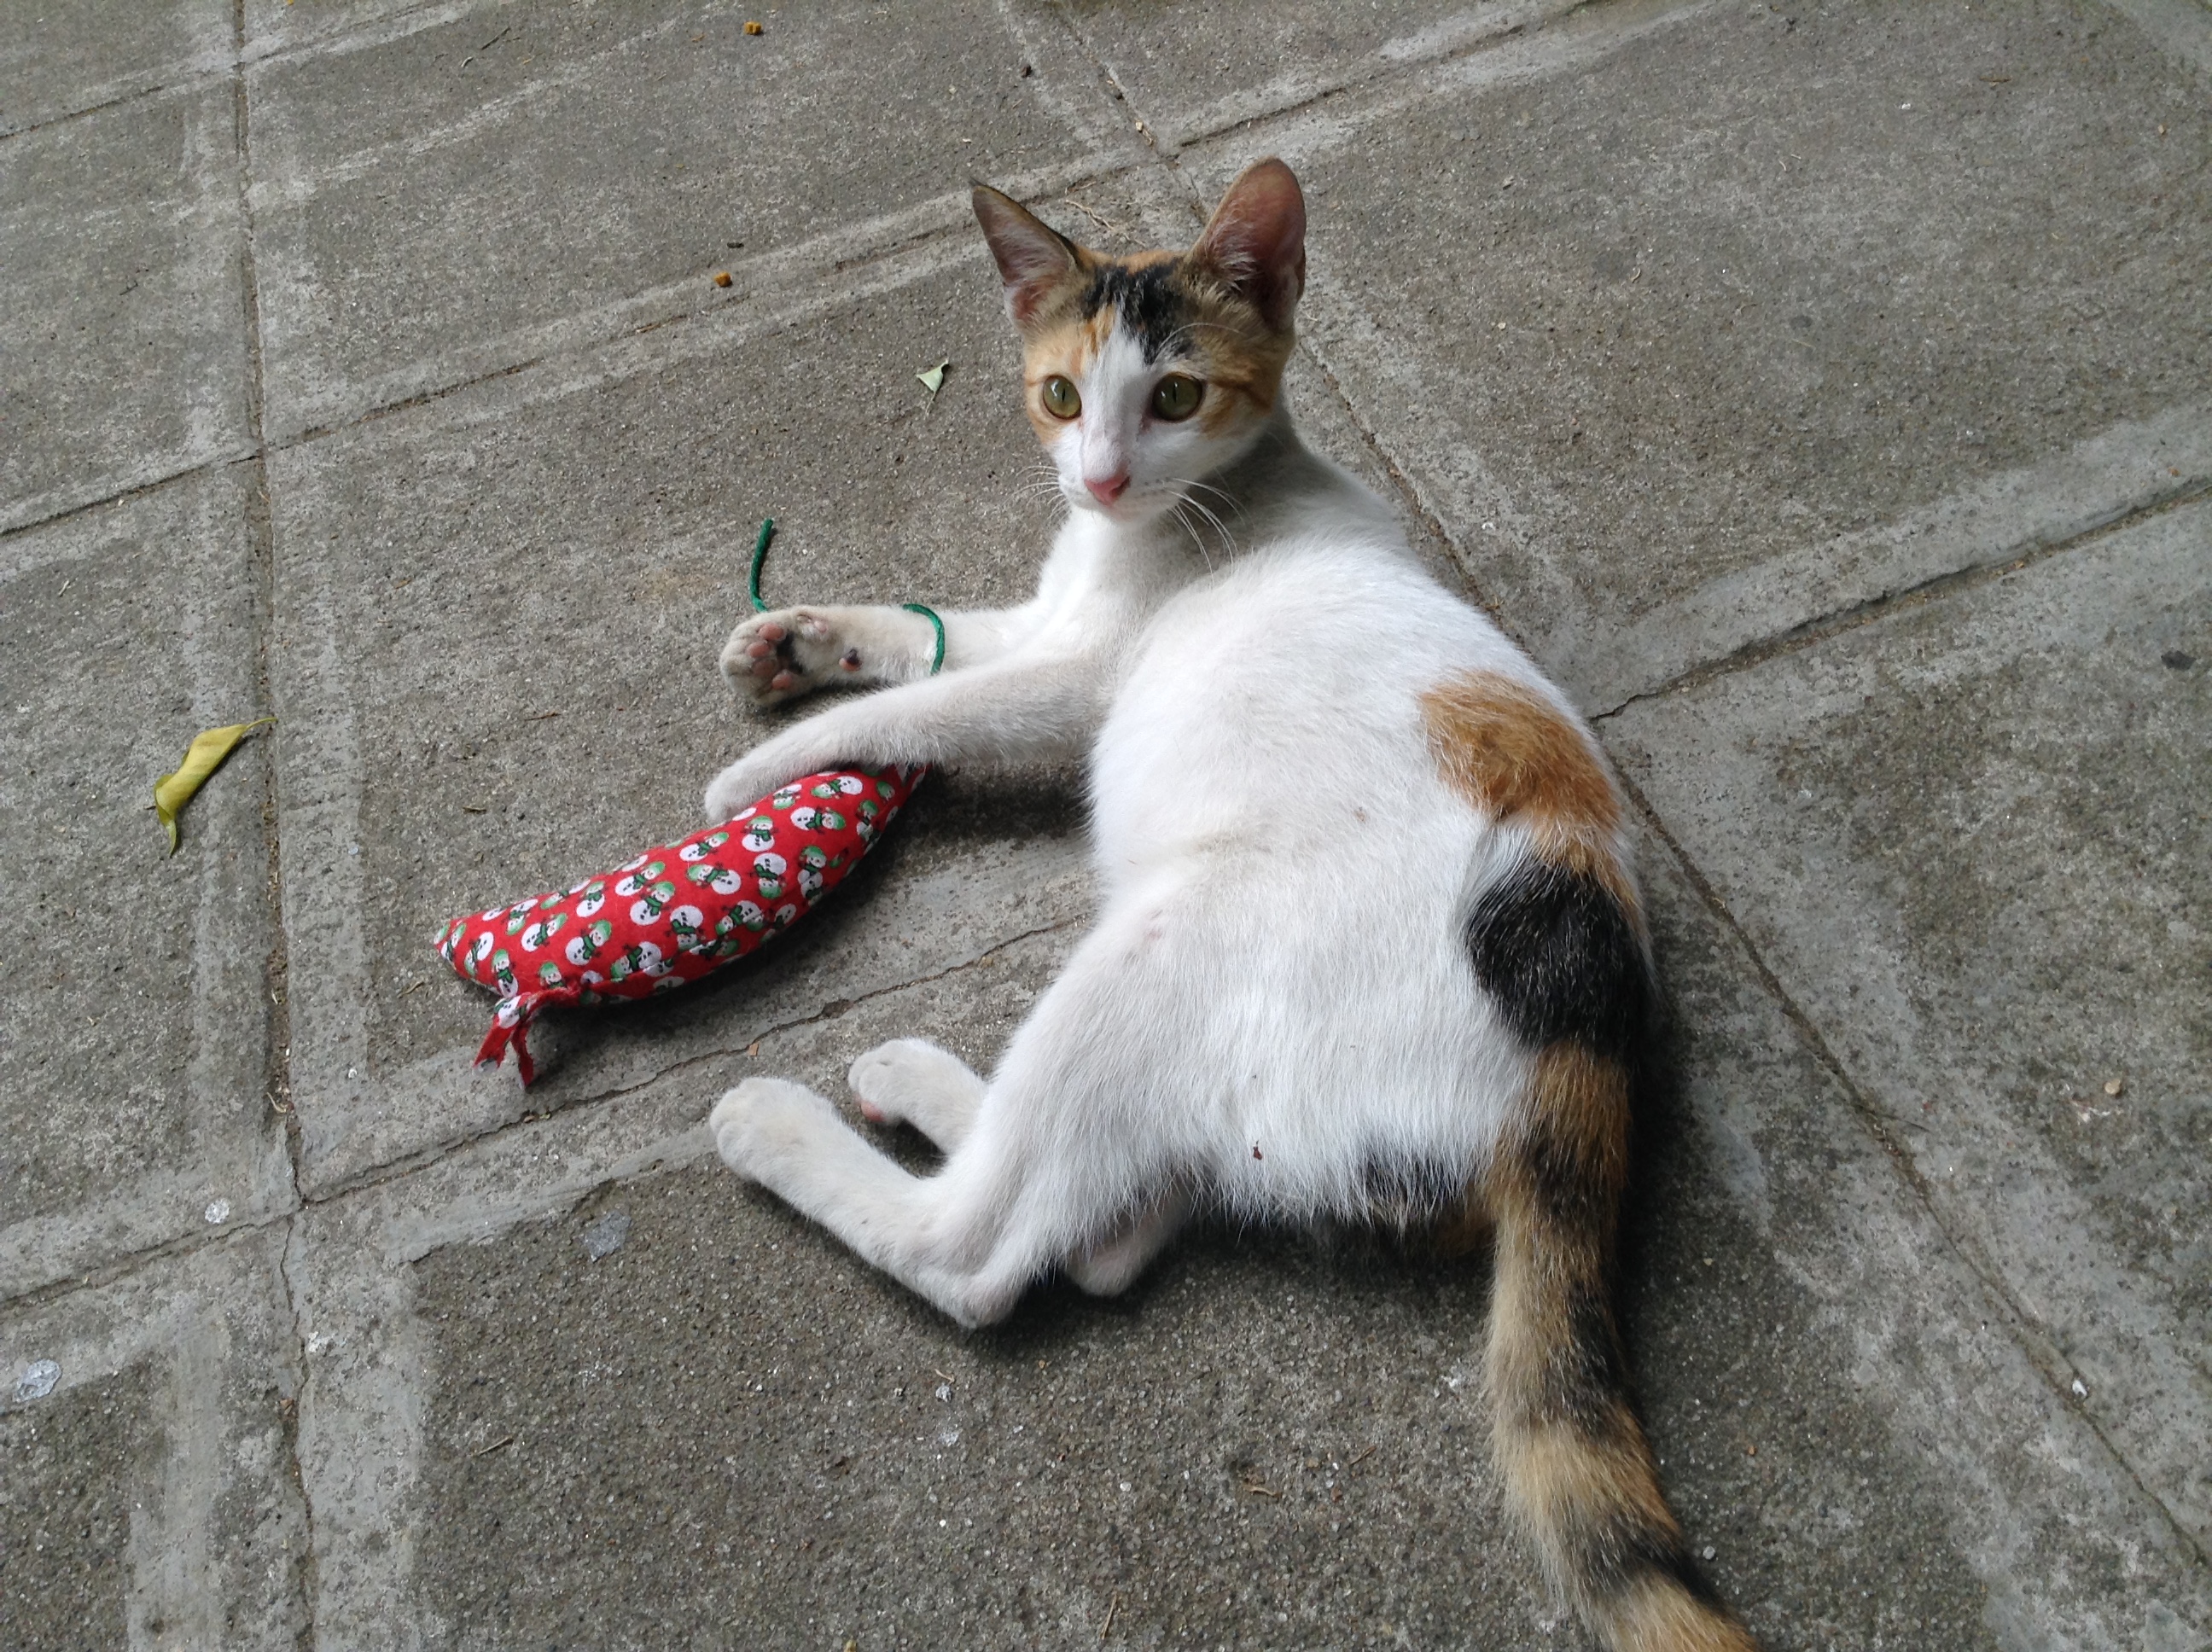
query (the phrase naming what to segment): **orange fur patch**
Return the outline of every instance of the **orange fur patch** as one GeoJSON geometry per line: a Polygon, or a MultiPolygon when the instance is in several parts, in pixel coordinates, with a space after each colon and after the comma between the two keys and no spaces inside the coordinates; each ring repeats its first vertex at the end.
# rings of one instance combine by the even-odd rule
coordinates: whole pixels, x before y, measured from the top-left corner
{"type": "MultiPolygon", "coordinates": [[[[1433,1220],[1424,1236],[1428,1248],[1443,1257],[1461,1256],[1492,1242],[1501,1213],[1523,1227],[1537,1218],[1537,1190],[1528,1183],[1527,1151],[1540,1132],[1545,1149],[1557,1162],[1577,1166],[1595,1197],[1611,1206],[1626,1186],[1630,1098],[1628,1075],[1618,1061],[1593,1054],[1578,1044],[1561,1041],[1545,1048],[1536,1058],[1528,1092],[1530,1121],[1504,1144],[1489,1170],[1471,1185],[1461,1202],[1433,1220]]],[[[1553,1232],[1547,1242],[1583,1247],[1575,1264],[1595,1278],[1609,1266],[1611,1224],[1586,1237],[1553,1232]]]]}
{"type": "Polygon", "coordinates": [[[1601,1613],[1610,1646],[1619,1652],[1759,1652],[1749,1633],[1729,1616],[1692,1597],[1670,1581],[1646,1581],[1601,1613]]]}
{"type": "Polygon", "coordinates": [[[1510,1457],[1505,1467],[1526,1506],[1527,1516],[1540,1525],[1564,1524],[1592,1510],[1627,1510],[1655,1529],[1680,1538],[1680,1528],[1659,1488],[1650,1451],[1623,1406],[1626,1426],[1619,1437],[1600,1445],[1561,1429],[1540,1429],[1517,1433],[1510,1442],[1501,1439],[1500,1451],[1510,1457]]]}
{"type": "Polygon", "coordinates": [[[1527,827],[1537,856],[1564,871],[1596,879],[1620,902],[1633,923],[1641,921],[1635,890],[1614,847],[1623,813],[1619,796],[1589,738],[1539,691],[1497,672],[1468,671],[1425,692],[1420,703],[1432,755],[1446,780],[1487,817],[1527,827]]]}

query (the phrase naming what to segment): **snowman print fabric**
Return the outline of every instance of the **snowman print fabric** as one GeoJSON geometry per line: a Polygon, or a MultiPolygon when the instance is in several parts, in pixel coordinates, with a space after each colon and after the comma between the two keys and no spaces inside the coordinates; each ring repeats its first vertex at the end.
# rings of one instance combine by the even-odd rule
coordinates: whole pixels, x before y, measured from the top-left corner
{"type": "Polygon", "coordinates": [[[477,1054],[478,1064],[500,1064],[511,1043],[525,1084],[536,1076],[526,1036],[533,1017],[546,1007],[642,998],[674,989],[749,953],[792,924],[841,882],[894,818],[926,770],[918,766],[825,771],[793,781],[724,823],[556,891],[449,920],[436,933],[437,950],[463,977],[500,993],[493,1023],[477,1054]]]}

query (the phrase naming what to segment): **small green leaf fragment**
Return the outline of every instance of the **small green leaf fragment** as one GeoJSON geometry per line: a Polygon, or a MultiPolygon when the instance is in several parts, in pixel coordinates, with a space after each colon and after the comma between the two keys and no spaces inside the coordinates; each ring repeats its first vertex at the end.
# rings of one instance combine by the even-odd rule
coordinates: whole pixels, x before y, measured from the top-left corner
{"type": "Polygon", "coordinates": [[[155,810],[168,836],[171,855],[180,846],[177,819],[183,808],[251,730],[276,720],[270,716],[252,721],[205,730],[194,738],[178,770],[159,778],[154,786],[155,810]]]}
{"type": "Polygon", "coordinates": [[[934,397],[942,387],[950,362],[949,358],[937,365],[917,373],[915,376],[934,397]]]}

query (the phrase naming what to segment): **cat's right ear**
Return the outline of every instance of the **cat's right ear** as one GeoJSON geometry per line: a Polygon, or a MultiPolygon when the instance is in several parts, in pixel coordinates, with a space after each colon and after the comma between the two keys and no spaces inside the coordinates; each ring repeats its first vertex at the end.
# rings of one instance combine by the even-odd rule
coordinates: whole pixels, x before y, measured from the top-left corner
{"type": "Polygon", "coordinates": [[[1009,307],[1017,326],[1027,326],[1054,288],[1069,278],[1079,268],[1075,246],[1006,195],[993,188],[979,185],[972,191],[972,203],[1001,276],[1009,307]]]}

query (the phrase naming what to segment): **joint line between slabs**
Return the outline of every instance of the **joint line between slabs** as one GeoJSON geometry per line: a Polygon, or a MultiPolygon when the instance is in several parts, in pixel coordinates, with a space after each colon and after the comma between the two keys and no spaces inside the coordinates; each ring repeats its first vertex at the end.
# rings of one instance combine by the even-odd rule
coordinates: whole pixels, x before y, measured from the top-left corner
{"type": "Polygon", "coordinates": [[[2212,476],[2188,477],[2147,501],[2116,508],[2106,519],[2073,533],[2045,542],[2017,544],[1996,556],[1934,575],[1905,587],[1864,599],[1744,644],[1717,658],[1692,665],[1653,687],[1635,692],[1604,710],[1589,714],[1593,725],[1607,721],[1640,703],[1742,672],[1884,619],[1896,612],[1993,584],[2050,560],[2090,547],[2108,538],[2212,495],[2212,476]]]}
{"type": "Polygon", "coordinates": [[[1917,1206],[1954,1255],[1996,1303],[2002,1304],[2010,1335],[2062,1407],[2079,1418],[2186,1552],[2205,1562],[2212,1556],[2144,1479],[2087,1405],[2075,1399],[2069,1385],[2079,1376],[2060,1348],[2035,1333],[2033,1320],[1996,1268],[1966,1236],[1954,1230],[1936,1206],[1929,1186],[1893,1130],[1923,1127],[1882,1110],[1860,1087],[1807,1011],[1796,1002],[1711,881],[1673,835],[1646,796],[1625,775],[1618,782],[1648,829],[1663,845],[1711,914],[1728,931],[1749,959],[1761,985],[1820,1066],[1838,1085],[1851,1112],[1892,1163],[1917,1206]]]}

